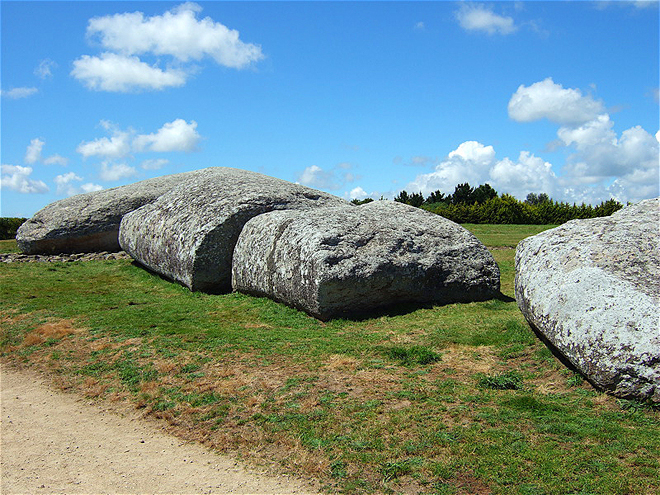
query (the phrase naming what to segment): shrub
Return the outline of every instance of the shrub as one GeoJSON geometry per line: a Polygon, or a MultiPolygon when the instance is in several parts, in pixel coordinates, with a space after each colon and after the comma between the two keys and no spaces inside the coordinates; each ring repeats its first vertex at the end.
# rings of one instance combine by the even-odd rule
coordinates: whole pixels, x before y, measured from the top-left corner
{"type": "Polygon", "coordinates": [[[24,218],[4,217],[0,217],[0,240],[4,240],[11,239],[15,238],[18,228],[28,219],[24,218]]]}

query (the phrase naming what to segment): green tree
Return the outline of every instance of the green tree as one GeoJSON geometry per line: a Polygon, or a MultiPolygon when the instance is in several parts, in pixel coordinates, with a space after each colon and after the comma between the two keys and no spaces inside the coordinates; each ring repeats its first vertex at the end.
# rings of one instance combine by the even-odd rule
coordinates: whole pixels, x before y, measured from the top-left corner
{"type": "Polygon", "coordinates": [[[477,187],[474,191],[472,195],[473,201],[479,204],[482,204],[498,195],[497,191],[494,189],[487,183],[477,187]]]}
{"type": "Polygon", "coordinates": [[[474,189],[467,183],[458,184],[455,188],[454,192],[451,196],[451,200],[452,204],[472,204],[473,200],[474,189]]]}

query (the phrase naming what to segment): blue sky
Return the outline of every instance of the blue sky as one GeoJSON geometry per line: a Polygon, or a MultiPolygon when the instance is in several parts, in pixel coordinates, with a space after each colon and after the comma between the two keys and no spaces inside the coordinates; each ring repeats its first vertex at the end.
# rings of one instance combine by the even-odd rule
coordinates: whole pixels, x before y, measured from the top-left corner
{"type": "Polygon", "coordinates": [[[215,166],[243,168],[304,184],[347,198],[393,198],[400,190],[451,193],[458,183],[488,184],[523,200],[529,192],[545,192],[557,200],[595,203],[612,198],[625,202],[658,196],[659,62],[658,2],[196,2],[2,2],[1,149],[2,169],[1,216],[29,216],[50,202],[82,192],[114,187],[156,176],[215,166]]]}

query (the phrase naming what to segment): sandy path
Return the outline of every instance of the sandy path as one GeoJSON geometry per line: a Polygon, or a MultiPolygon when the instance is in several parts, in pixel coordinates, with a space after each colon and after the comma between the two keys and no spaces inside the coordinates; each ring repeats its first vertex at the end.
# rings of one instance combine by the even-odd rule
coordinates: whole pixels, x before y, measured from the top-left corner
{"type": "Polygon", "coordinates": [[[116,493],[133,494],[142,493],[199,494],[214,493],[295,494],[312,493],[313,489],[299,481],[286,477],[275,477],[250,471],[234,460],[214,453],[202,446],[186,443],[159,430],[154,424],[135,417],[122,416],[47,386],[34,373],[12,370],[3,365],[1,369],[1,494],[92,493],[116,493]]]}

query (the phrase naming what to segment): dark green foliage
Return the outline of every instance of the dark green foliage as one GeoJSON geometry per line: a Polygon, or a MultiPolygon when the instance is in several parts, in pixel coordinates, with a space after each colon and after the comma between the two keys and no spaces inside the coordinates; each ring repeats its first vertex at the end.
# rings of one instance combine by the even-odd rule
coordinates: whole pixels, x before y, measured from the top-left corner
{"type": "Polygon", "coordinates": [[[407,366],[414,365],[425,365],[434,363],[441,360],[441,356],[429,348],[422,346],[403,347],[401,346],[392,346],[384,349],[384,354],[391,359],[398,361],[402,364],[407,366]]]}
{"type": "Polygon", "coordinates": [[[447,195],[438,191],[433,192],[425,199],[421,193],[409,193],[403,189],[394,200],[433,212],[457,223],[487,224],[558,225],[574,219],[582,219],[608,216],[622,208],[622,204],[612,199],[595,206],[583,204],[579,205],[554,201],[545,193],[530,193],[523,202],[506,193],[500,195],[487,183],[474,188],[467,182],[456,186],[453,194],[447,195]]]}
{"type": "Polygon", "coordinates": [[[394,198],[394,201],[406,204],[417,207],[421,207],[424,203],[424,196],[420,193],[416,193],[408,194],[404,189],[399,195],[394,198]]]}
{"type": "Polygon", "coordinates": [[[481,185],[475,189],[472,196],[473,202],[480,204],[484,203],[490,199],[497,197],[498,193],[487,183],[482,185],[481,185]]]}
{"type": "Polygon", "coordinates": [[[0,239],[3,240],[11,239],[15,238],[18,228],[28,219],[24,218],[0,217],[0,239]]]}
{"type": "Polygon", "coordinates": [[[537,195],[536,193],[529,193],[525,199],[525,203],[532,205],[538,205],[544,203],[549,202],[550,200],[549,196],[545,193],[541,193],[537,195]]]}
{"type": "Polygon", "coordinates": [[[375,201],[371,198],[367,198],[362,200],[355,199],[351,200],[351,203],[358,205],[366,204],[375,201]]]}
{"type": "Polygon", "coordinates": [[[489,199],[481,204],[451,204],[441,203],[423,207],[426,209],[458,223],[491,224],[545,225],[549,224],[558,225],[574,219],[581,219],[608,216],[622,208],[622,204],[614,200],[609,200],[595,207],[583,204],[579,206],[551,200],[536,204],[520,201],[508,194],[503,194],[489,199]]]}
{"type": "Polygon", "coordinates": [[[509,371],[498,375],[490,375],[482,377],[478,382],[480,387],[496,390],[519,390],[523,388],[523,379],[516,371],[509,371]]]}
{"type": "Polygon", "coordinates": [[[444,202],[448,199],[447,198],[445,194],[438,190],[434,191],[436,192],[432,192],[426,200],[427,205],[428,204],[432,204],[444,202]]]}
{"type": "Polygon", "coordinates": [[[451,196],[451,204],[469,204],[473,202],[474,190],[468,183],[463,183],[456,186],[454,192],[451,196]]]}

